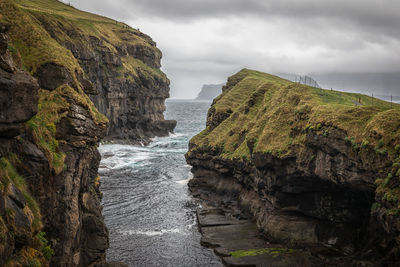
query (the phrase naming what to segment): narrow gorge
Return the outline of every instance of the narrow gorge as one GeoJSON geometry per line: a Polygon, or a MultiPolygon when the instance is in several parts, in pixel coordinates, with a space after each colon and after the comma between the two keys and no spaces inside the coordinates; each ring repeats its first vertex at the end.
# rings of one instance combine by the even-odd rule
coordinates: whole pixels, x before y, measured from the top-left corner
{"type": "MultiPolygon", "coordinates": [[[[351,80],[355,68],[342,59],[348,52],[337,47],[357,47],[354,57],[371,53],[371,58],[365,57],[358,61],[351,56],[358,72],[362,61],[371,65],[396,59],[384,45],[385,52],[365,50],[372,41],[354,25],[363,24],[370,30],[369,19],[363,21],[357,12],[381,11],[368,4],[359,7],[338,3],[334,22],[319,13],[325,6],[304,16],[285,14],[300,7],[290,2],[290,8],[269,3],[209,3],[138,1],[70,1],[77,6],[116,16],[116,20],[77,9],[68,2],[56,0],[0,0],[0,266],[56,267],[197,266],[252,266],[295,267],[400,266],[400,107],[391,91],[375,90],[369,95],[317,88],[320,83],[309,77],[304,81],[298,76],[292,81],[266,73],[241,67],[247,65],[280,73],[306,73],[315,70],[348,69],[351,80]],[[321,34],[343,32],[348,43],[342,44],[335,38],[335,48],[308,39],[310,31],[310,15],[321,20],[321,34]],[[342,25],[336,25],[336,19],[342,16],[356,31],[349,35],[342,25]],[[158,40],[159,46],[151,37],[127,24],[148,30],[158,40]],[[295,36],[293,28],[296,21],[303,25],[296,29],[307,34],[295,36]],[[214,84],[204,85],[196,100],[194,89],[205,82],[214,84]],[[163,69],[174,78],[170,100],[170,81],[163,69]],[[161,67],[162,51],[166,52],[165,69],[161,67]],[[382,91],[388,102],[375,98],[382,91]],[[323,28],[324,18],[335,26],[323,28]],[[222,83],[232,70],[238,72],[222,83]],[[353,44],[350,37],[366,42],[353,44]],[[356,9],[354,14],[342,11],[356,9]],[[271,14],[273,9],[284,14],[271,14]]],[[[397,65],[384,62],[382,69],[392,73],[376,76],[366,72],[359,76],[371,81],[380,77],[389,77],[383,84],[396,85],[397,65]]],[[[396,20],[396,14],[378,14],[376,18],[385,22],[396,20]]],[[[390,28],[378,33],[396,32],[390,28]]]]}
{"type": "Polygon", "coordinates": [[[165,100],[169,95],[169,80],[160,69],[161,53],[150,37],[120,22],[78,10],[57,0],[36,1],[22,0],[0,0],[0,7],[0,160],[1,193],[0,200],[0,265],[11,266],[126,266],[121,263],[106,263],[105,253],[109,245],[108,233],[101,211],[100,179],[98,172],[100,157],[98,146],[102,140],[113,140],[123,143],[148,143],[152,137],[169,135],[177,122],[164,120],[165,100]]]}

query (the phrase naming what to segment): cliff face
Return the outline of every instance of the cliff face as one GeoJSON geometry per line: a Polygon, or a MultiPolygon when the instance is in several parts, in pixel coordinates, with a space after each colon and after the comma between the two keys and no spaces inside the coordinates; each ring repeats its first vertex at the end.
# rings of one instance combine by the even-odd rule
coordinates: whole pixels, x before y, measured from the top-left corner
{"type": "Polygon", "coordinates": [[[222,95],[215,99],[208,113],[207,128],[190,141],[190,149],[186,156],[188,163],[193,166],[194,179],[190,183],[190,188],[205,198],[212,192],[227,196],[226,204],[238,202],[241,210],[256,219],[258,226],[267,237],[275,241],[312,246],[321,246],[338,251],[343,255],[360,255],[365,260],[378,261],[391,264],[399,260],[399,215],[400,120],[400,107],[365,96],[318,89],[296,84],[272,75],[249,70],[244,70],[229,78],[222,95]]]}
{"type": "Polygon", "coordinates": [[[100,158],[97,148],[97,144],[106,131],[106,121],[95,119],[80,97],[84,97],[81,91],[74,91],[68,85],[64,85],[50,93],[40,88],[38,82],[27,73],[16,68],[8,50],[8,37],[5,30],[10,26],[2,26],[0,85],[2,106],[0,112],[1,143],[0,147],[1,157],[1,170],[2,194],[0,200],[0,211],[2,227],[2,238],[0,264],[14,264],[31,265],[38,264],[56,266],[87,266],[96,262],[105,262],[105,251],[108,247],[108,234],[101,214],[99,185],[97,178],[97,170],[100,158]],[[50,118],[58,115],[57,127],[50,118]],[[57,97],[61,103],[56,103],[52,97],[57,97]]]}
{"type": "MultiPolygon", "coordinates": [[[[67,55],[58,55],[49,62],[46,57],[33,59],[28,69],[38,78],[40,87],[52,90],[62,84],[67,83],[74,87],[74,79],[78,80],[95,105],[97,109],[109,119],[109,126],[105,140],[115,140],[120,142],[143,143],[148,143],[151,137],[168,135],[174,128],[177,122],[164,120],[163,113],[165,109],[164,100],[169,97],[169,81],[165,74],[160,71],[162,54],[150,37],[122,23],[103,17],[80,11],[54,0],[47,0],[40,3],[28,1],[18,1],[19,5],[26,15],[33,18],[47,40],[61,46],[67,55]],[[79,69],[71,70],[72,64],[79,64],[79,69]],[[65,65],[65,60],[72,62],[65,65]]],[[[22,48],[20,43],[16,40],[15,47],[22,48]]]]}
{"type": "MultiPolygon", "coordinates": [[[[106,18],[80,11],[55,0],[35,1],[19,1],[0,0],[0,176],[1,180],[0,213],[0,265],[21,266],[108,266],[105,260],[105,252],[108,247],[108,233],[101,213],[98,168],[100,157],[97,147],[100,141],[104,138],[146,142],[155,135],[164,135],[173,129],[175,122],[163,120],[164,100],[168,95],[168,78],[159,70],[161,54],[149,37],[125,25],[106,18]],[[109,120],[100,111],[108,116],[109,120]]],[[[111,266],[123,266],[115,263],[111,266]]]]}
{"type": "Polygon", "coordinates": [[[15,68],[10,54],[7,48],[8,43],[7,26],[0,24],[0,96],[1,101],[0,118],[0,220],[0,265],[4,266],[9,258],[13,255],[21,254],[19,255],[27,254],[31,251],[39,252],[35,258],[29,258],[25,261],[30,261],[34,260],[38,261],[47,262],[42,253],[45,244],[41,243],[37,236],[40,226],[40,215],[38,211],[36,202],[32,201],[32,197],[25,185],[20,178],[11,162],[16,160],[12,153],[17,141],[14,137],[18,136],[24,127],[24,123],[37,113],[38,91],[38,83],[28,74],[15,68]]]}

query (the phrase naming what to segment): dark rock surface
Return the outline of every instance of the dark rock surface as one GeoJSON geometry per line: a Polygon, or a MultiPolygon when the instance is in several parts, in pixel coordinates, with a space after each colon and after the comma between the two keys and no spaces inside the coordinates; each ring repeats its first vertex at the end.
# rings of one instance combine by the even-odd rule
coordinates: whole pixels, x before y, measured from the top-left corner
{"type": "MultiPolygon", "coordinates": [[[[246,95],[247,89],[253,86],[250,79],[244,80],[248,72],[244,70],[229,78],[222,95],[215,100],[208,112],[206,129],[191,140],[186,158],[188,164],[192,165],[193,178],[189,185],[195,196],[207,201],[211,200],[215,202],[214,206],[232,209],[235,215],[251,218],[268,241],[286,245],[291,244],[309,249],[310,253],[322,259],[322,263],[348,262],[342,266],[380,266],[397,266],[400,261],[399,246],[399,226],[395,218],[399,214],[391,216],[385,208],[380,209],[390,194],[385,191],[377,192],[377,178],[383,174],[388,176],[385,186],[398,185],[398,178],[391,180],[396,170],[398,163],[394,163],[387,153],[377,153],[376,146],[366,145],[361,149],[356,149],[343,126],[334,122],[329,124],[320,123],[317,130],[313,128],[303,131],[299,143],[291,143],[300,128],[292,127],[286,133],[280,132],[287,124],[292,125],[293,121],[286,122],[281,119],[286,114],[300,115],[287,107],[295,107],[301,100],[301,95],[286,99],[282,96],[291,89],[282,91],[276,87],[277,92],[283,92],[271,102],[264,97],[266,91],[261,86],[251,94],[246,95]],[[236,99],[236,108],[228,102],[243,92],[243,99],[236,99]],[[268,118],[261,124],[258,119],[264,116],[268,118]],[[219,195],[220,201],[212,200],[219,195]],[[272,143],[275,150],[270,150],[272,143]],[[252,123],[246,124],[252,118],[252,123]]],[[[399,143],[394,139],[390,141],[394,146],[399,143]]],[[[317,111],[313,118],[320,118],[317,111]]],[[[387,127],[389,131],[398,131],[387,127]]],[[[373,131],[367,134],[378,134],[373,131]]],[[[377,140],[383,137],[378,135],[377,140]]]]}
{"type": "MultiPolygon", "coordinates": [[[[15,68],[11,57],[7,48],[9,39],[7,33],[9,27],[4,25],[0,24],[0,158],[7,154],[14,151],[14,137],[19,135],[23,131],[24,123],[37,113],[38,93],[39,88],[36,80],[26,73],[15,68]]],[[[0,214],[0,230],[1,234],[0,249],[0,265],[3,266],[11,256],[19,252],[22,246],[34,243],[34,232],[31,226],[33,219],[32,212],[27,205],[27,200],[22,191],[13,183],[9,181],[9,177],[5,177],[4,172],[10,172],[6,162],[2,161],[0,168],[1,175],[0,214]]]]}
{"type": "MultiPolygon", "coordinates": [[[[37,15],[37,18],[49,34],[63,46],[72,52],[73,56],[77,59],[85,74],[85,80],[82,74],[77,75],[84,90],[88,94],[99,111],[107,116],[109,123],[108,131],[105,140],[111,140],[121,143],[140,143],[147,144],[154,136],[167,136],[174,128],[177,122],[164,120],[163,112],[165,111],[165,99],[169,97],[169,80],[160,72],[162,54],[152,39],[143,33],[135,32],[125,29],[114,33],[123,37],[122,42],[114,46],[108,41],[91,35],[89,36],[82,34],[81,30],[72,25],[66,26],[60,24],[56,30],[48,17],[37,15]],[[151,69],[150,73],[136,66],[135,74],[126,70],[127,61],[133,58],[140,60],[151,69]],[[70,36],[74,36],[74,42],[61,40],[57,31],[63,32],[70,36]],[[138,36],[142,39],[134,43],[138,36]],[[146,44],[140,43],[144,40],[146,44]]],[[[36,74],[44,88],[51,90],[64,83],[70,83],[70,78],[64,70],[57,67],[53,64],[41,66],[36,74]]]]}
{"type": "Polygon", "coordinates": [[[39,87],[37,81],[27,73],[16,69],[14,66],[10,53],[7,48],[8,46],[9,39],[7,34],[8,26],[0,25],[0,108],[0,138],[17,136],[22,128],[22,124],[28,120],[37,113],[38,91],[39,87]]]}
{"type": "Polygon", "coordinates": [[[340,251],[341,256],[352,255],[365,245],[363,237],[368,234],[369,216],[370,208],[374,200],[373,173],[387,164],[384,157],[372,157],[367,153],[363,156],[357,157],[346,144],[344,140],[333,134],[323,140],[311,134],[307,138],[307,146],[304,152],[304,158],[288,157],[284,159],[276,158],[270,155],[252,154],[252,161],[254,165],[250,166],[238,161],[232,161],[219,158],[216,151],[205,150],[187,154],[187,162],[193,166],[192,171],[194,176],[189,185],[201,199],[209,199],[209,195],[216,194],[222,196],[228,204],[238,202],[237,206],[242,212],[255,220],[259,228],[269,240],[274,242],[302,244],[306,246],[319,244],[340,251]],[[325,168],[328,159],[330,164],[337,164],[329,168],[325,168]],[[312,155],[317,155],[311,162],[312,155]],[[348,174],[346,176],[338,175],[344,173],[348,174]],[[347,177],[345,181],[339,177],[347,177]]]}
{"type": "MultiPolygon", "coordinates": [[[[8,55],[7,45],[8,39],[6,33],[7,27],[0,25],[0,68],[0,156],[2,164],[1,174],[0,219],[0,230],[7,238],[0,241],[0,266],[14,257],[15,261],[28,263],[31,255],[39,255],[42,266],[127,266],[122,263],[105,263],[105,252],[108,247],[108,232],[101,213],[101,194],[99,187],[98,169],[100,157],[97,147],[100,141],[106,135],[107,124],[95,120],[87,105],[83,104],[71,95],[66,97],[67,107],[61,112],[65,113],[54,127],[58,130],[55,134],[59,143],[57,153],[66,155],[61,171],[57,171],[51,163],[52,157],[35,138],[34,132],[25,123],[38,113],[38,82],[27,73],[17,69],[8,55]],[[35,236],[39,230],[44,232],[54,252],[50,265],[36,249],[41,249],[35,236]],[[31,208],[34,200],[40,207],[39,221],[35,223],[31,208]],[[17,184],[11,177],[12,168],[24,179],[23,185],[17,184]],[[37,252],[25,257],[27,248],[37,252]],[[12,162],[13,167],[7,167],[4,162],[12,162]],[[34,198],[28,201],[28,195],[34,198]]],[[[52,64],[48,64],[39,71],[40,85],[51,91],[62,85],[72,85],[73,81],[63,67],[52,64]]]]}
{"type": "Polygon", "coordinates": [[[54,63],[46,63],[42,65],[41,65],[34,76],[37,77],[41,89],[54,90],[60,86],[66,84],[72,85],[73,84],[73,80],[70,74],[66,68],[62,66],[58,65],[54,63]]]}
{"type": "MultiPolygon", "coordinates": [[[[193,194],[202,199],[202,207],[197,210],[197,217],[200,231],[202,235],[201,244],[214,250],[215,254],[221,257],[223,262],[227,266],[279,266],[283,267],[302,266],[343,266],[375,266],[374,264],[358,259],[352,255],[345,255],[335,248],[321,244],[315,244],[306,246],[288,241],[284,242],[277,242],[267,236],[258,229],[256,222],[251,220],[252,216],[248,216],[240,210],[240,207],[234,198],[212,192],[208,188],[204,188],[194,185],[196,181],[192,180],[190,187],[193,194]]],[[[300,228],[295,230],[300,232],[305,230],[300,228]]],[[[285,229],[289,231],[293,229],[285,229]]]]}

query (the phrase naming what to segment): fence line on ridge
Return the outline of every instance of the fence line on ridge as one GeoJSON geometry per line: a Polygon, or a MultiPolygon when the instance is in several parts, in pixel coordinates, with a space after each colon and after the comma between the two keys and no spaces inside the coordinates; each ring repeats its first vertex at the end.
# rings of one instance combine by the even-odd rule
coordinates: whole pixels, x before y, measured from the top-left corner
{"type": "MultiPolygon", "coordinates": [[[[357,93],[366,95],[371,97],[374,98],[386,101],[392,103],[400,104],[400,96],[394,95],[388,95],[369,93],[358,91],[358,92],[353,91],[348,93],[357,93]]],[[[288,79],[296,83],[306,85],[312,87],[323,89],[318,83],[316,80],[309,76],[306,75],[302,76],[297,76],[293,79],[290,78],[288,79]]],[[[334,90],[334,88],[329,88],[332,90],[334,90]]],[[[328,90],[330,90],[329,89],[325,89],[328,90]]]]}

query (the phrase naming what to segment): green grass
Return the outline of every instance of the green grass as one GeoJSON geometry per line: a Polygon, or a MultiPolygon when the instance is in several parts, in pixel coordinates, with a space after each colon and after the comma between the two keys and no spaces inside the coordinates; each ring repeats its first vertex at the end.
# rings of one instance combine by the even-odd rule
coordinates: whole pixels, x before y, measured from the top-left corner
{"type": "Polygon", "coordinates": [[[61,87],[51,92],[43,90],[39,90],[39,107],[38,112],[32,119],[27,122],[27,126],[31,129],[33,137],[35,141],[44,153],[49,162],[50,167],[54,170],[56,174],[60,173],[64,167],[64,160],[66,156],[64,153],[59,150],[59,142],[55,136],[56,130],[55,126],[61,119],[61,118],[66,116],[69,105],[65,98],[61,95],[61,87]]]}
{"type": "Polygon", "coordinates": [[[241,250],[233,251],[229,253],[233,258],[239,258],[244,257],[261,255],[266,254],[273,255],[271,256],[276,257],[282,254],[293,253],[294,251],[293,249],[285,248],[259,248],[261,249],[241,250]]]}
{"type": "Polygon", "coordinates": [[[123,67],[119,69],[121,77],[125,77],[125,74],[129,74],[127,75],[130,76],[138,77],[140,73],[140,75],[145,77],[150,80],[154,79],[153,78],[153,77],[157,77],[162,80],[167,81],[168,79],[166,75],[159,69],[150,67],[144,63],[139,59],[134,58],[130,56],[127,56],[122,58],[123,67]]]}
{"type": "Polygon", "coordinates": [[[36,19],[33,18],[30,13],[25,12],[21,9],[12,1],[6,0],[2,0],[0,3],[0,21],[13,25],[12,26],[9,33],[12,41],[12,45],[18,52],[22,60],[22,67],[33,74],[39,66],[45,63],[52,62],[63,65],[72,73],[77,69],[82,71],[77,61],[73,56],[71,52],[58,44],[56,40],[52,39],[49,35],[36,19]]]}
{"type": "MultiPolygon", "coordinates": [[[[26,204],[23,211],[29,219],[33,216],[30,228],[26,228],[20,229],[15,223],[15,209],[6,209],[4,217],[0,215],[0,251],[17,237],[21,237],[28,238],[30,241],[29,236],[33,237],[42,227],[41,216],[39,207],[37,203],[30,193],[27,187],[24,179],[17,171],[15,166],[22,163],[21,162],[14,153],[7,156],[9,157],[0,157],[0,178],[2,186],[6,184],[6,188],[3,188],[2,194],[5,195],[9,194],[8,189],[11,183],[20,191],[26,200],[26,204]],[[7,184],[3,182],[7,180],[7,184]]],[[[46,247],[41,244],[32,244],[28,243],[20,250],[15,250],[13,255],[8,261],[8,266],[28,266],[32,262],[38,263],[40,267],[42,262],[47,262],[49,259],[42,259],[42,254],[37,249],[43,249],[46,247]]],[[[46,253],[52,252],[46,249],[46,253]]]]}
{"type": "MultiPolygon", "coordinates": [[[[91,101],[83,91],[75,73],[80,73],[85,76],[78,61],[69,50],[64,47],[66,43],[72,44],[79,48],[82,47],[93,53],[100,46],[117,55],[117,47],[135,45],[145,46],[156,54],[160,52],[153,44],[149,37],[123,23],[101,16],[78,10],[57,0],[0,0],[0,22],[11,24],[9,34],[11,41],[9,45],[12,50],[14,60],[19,63],[19,67],[33,74],[42,64],[52,62],[63,66],[68,70],[76,85],[76,90],[66,86],[51,92],[41,90],[39,102],[39,113],[28,122],[28,127],[32,130],[36,144],[43,150],[50,163],[51,167],[58,173],[62,171],[65,156],[59,150],[59,140],[55,140],[56,124],[65,114],[64,110],[68,107],[66,98],[72,98],[79,104],[87,108],[95,123],[105,126],[107,122],[106,117],[99,113],[91,101]],[[92,38],[97,38],[98,45],[92,45],[92,38]]],[[[157,79],[168,80],[164,73],[160,69],[149,67],[140,60],[127,56],[120,56],[123,64],[119,70],[121,79],[128,79],[135,80],[139,76],[151,80],[157,79]]]]}
{"type": "Polygon", "coordinates": [[[63,117],[67,116],[69,105],[67,98],[72,99],[74,102],[88,110],[92,120],[97,124],[105,126],[109,120],[96,109],[93,103],[89,98],[81,89],[75,90],[66,84],[50,92],[46,90],[39,90],[39,109],[37,114],[32,119],[27,122],[27,126],[31,129],[33,137],[35,141],[44,153],[49,162],[51,168],[58,174],[64,169],[64,161],[66,156],[63,152],[59,150],[59,140],[56,139],[56,125],[63,117]]]}
{"type": "MultiPolygon", "coordinates": [[[[206,148],[217,152],[219,158],[242,161],[252,165],[251,152],[271,154],[279,158],[294,156],[302,160],[307,135],[312,132],[321,138],[328,138],[332,129],[340,129],[345,132],[346,136],[343,141],[357,154],[367,150],[391,161],[390,166],[376,174],[376,197],[377,203],[372,210],[385,210],[388,216],[400,218],[400,187],[398,186],[400,177],[400,105],[379,100],[366,95],[315,88],[294,83],[278,77],[252,70],[244,69],[228,79],[226,88],[211,107],[206,129],[191,139],[190,144],[189,157],[198,150],[202,152],[206,148]]],[[[312,161],[316,156],[306,159],[312,161]]]]}
{"type": "Polygon", "coordinates": [[[108,18],[76,9],[57,0],[2,0],[0,3],[0,21],[11,24],[12,26],[10,34],[12,41],[12,46],[20,53],[25,68],[33,74],[42,63],[53,62],[65,66],[69,70],[74,78],[74,71],[83,72],[77,61],[69,50],[63,47],[63,43],[68,42],[93,51],[89,41],[90,37],[97,37],[102,46],[106,47],[112,52],[117,53],[116,47],[123,43],[126,45],[137,45],[146,46],[151,50],[158,50],[151,45],[147,36],[121,22],[108,18]],[[51,28],[51,34],[45,28],[51,28]]]}
{"type": "Polygon", "coordinates": [[[209,122],[227,113],[227,118],[215,128],[208,126],[205,130],[190,141],[192,145],[199,147],[206,146],[224,148],[221,157],[231,159],[241,159],[250,157],[250,152],[246,145],[247,141],[256,140],[253,151],[262,153],[269,152],[277,156],[284,156],[289,153],[294,146],[303,146],[307,131],[315,131],[324,136],[328,136],[330,128],[335,127],[345,130],[349,137],[349,143],[355,151],[363,147],[361,143],[375,145],[384,142],[386,151],[379,149],[379,153],[393,153],[394,149],[389,144],[400,141],[400,105],[388,103],[365,95],[327,90],[296,84],[281,78],[261,72],[244,69],[228,79],[227,88],[217,99],[213,107],[214,111],[209,122]],[[383,137],[380,141],[373,138],[373,133],[377,133],[383,137]]]}
{"type": "Polygon", "coordinates": [[[15,238],[23,236],[24,238],[28,238],[28,242],[19,250],[15,250],[13,256],[8,261],[8,266],[28,266],[32,262],[47,266],[54,253],[43,232],[40,232],[42,225],[40,210],[38,203],[35,200],[30,193],[23,177],[18,172],[16,166],[22,166],[23,162],[14,154],[10,154],[5,157],[0,157],[0,180],[3,185],[5,180],[7,181],[5,190],[2,191],[3,196],[9,194],[8,188],[12,184],[20,191],[26,200],[26,204],[23,211],[31,221],[31,228],[19,228],[15,223],[15,217],[16,211],[13,209],[6,209],[4,216],[0,216],[0,252],[15,238]]]}
{"type": "Polygon", "coordinates": [[[50,261],[52,256],[54,255],[54,251],[49,244],[49,243],[46,237],[46,233],[41,231],[36,235],[36,237],[40,244],[42,248],[42,253],[46,260],[50,261]]]}
{"type": "Polygon", "coordinates": [[[33,215],[32,229],[35,231],[41,229],[41,219],[40,210],[38,205],[34,198],[30,194],[26,185],[24,178],[20,175],[18,173],[14,166],[21,163],[15,154],[9,154],[8,158],[4,157],[0,158],[0,176],[1,184],[5,186],[2,189],[2,194],[7,196],[9,184],[12,183],[20,190],[24,197],[27,203],[27,206],[33,215]]]}

